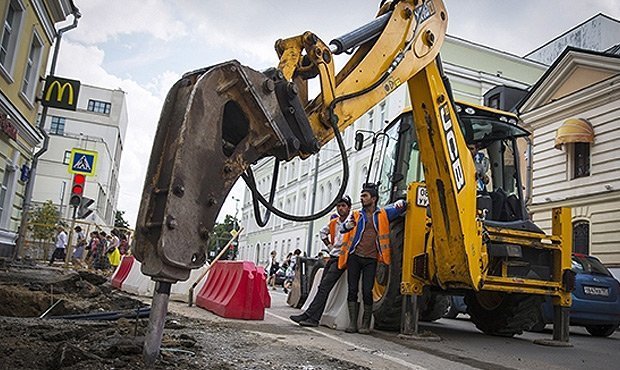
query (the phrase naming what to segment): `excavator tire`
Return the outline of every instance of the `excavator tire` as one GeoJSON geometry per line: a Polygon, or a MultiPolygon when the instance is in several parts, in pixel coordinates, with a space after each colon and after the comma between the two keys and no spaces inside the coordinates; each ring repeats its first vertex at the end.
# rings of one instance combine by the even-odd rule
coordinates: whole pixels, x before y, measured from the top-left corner
{"type": "MultiPolygon", "coordinates": [[[[402,268],[402,249],[404,237],[404,218],[395,219],[391,224],[390,242],[391,244],[391,264],[378,267],[378,270],[374,293],[375,299],[374,308],[375,328],[382,330],[396,331],[400,330],[401,322],[402,296],[400,293],[400,287],[402,268]]],[[[427,290],[419,299],[420,308],[419,315],[419,321],[429,322],[434,321],[442,317],[446,312],[449,306],[449,296],[433,294],[427,290]]]]}
{"type": "Polygon", "coordinates": [[[374,327],[381,330],[385,330],[396,331],[400,330],[402,297],[400,293],[400,288],[402,264],[402,249],[404,237],[404,218],[400,217],[391,222],[390,240],[391,248],[391,264],[388,266],[384,265],[378,268],[377,280],[373,294],[375,298],[373,310],[375,320],[374,327]],[[382,270],[380,274],[378,270],[382,270]]]}
{"type": "Polygon", "coordinates": [[[486,334],[498,336],[509,337],[519,334],[531,329],[538,322],[539,308],[542,302],[542,297],[534,295],[514,294],[482,291],[484,292],[470,293],[465,296],[465,302],[467,306],[467,311],[476,327],[486,334]]]}

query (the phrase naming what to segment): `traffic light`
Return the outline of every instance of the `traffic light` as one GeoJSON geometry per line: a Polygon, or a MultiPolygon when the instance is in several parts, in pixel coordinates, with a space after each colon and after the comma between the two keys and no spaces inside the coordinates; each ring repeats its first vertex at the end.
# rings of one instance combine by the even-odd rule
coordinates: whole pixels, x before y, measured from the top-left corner
{"type": "Polygon", "coordinates": [[[82,201],[82,197],[84,192],[85,180],[85,176],[81,174],[74,174],[73,181],[71,189],[71,194],[69,204],[74,207],[79,207],[82,201]]]}

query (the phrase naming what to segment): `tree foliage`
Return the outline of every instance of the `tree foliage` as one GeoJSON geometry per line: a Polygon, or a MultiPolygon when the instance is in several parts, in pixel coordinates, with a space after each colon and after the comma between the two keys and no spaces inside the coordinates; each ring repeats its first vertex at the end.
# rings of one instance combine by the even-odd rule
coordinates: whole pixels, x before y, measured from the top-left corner
{"type": "MultiPolygon", "coordinates": [[[[226,215],[223,223],[216,223],[210,236],[208,248],[208,252],[209,260],[212,260],[221,250],[232,237],[231,230],[237,229],[238,221],[233,215],[226,215]]],[[[231,259],[235,259],[237,252],[235,243],[230,251],[221,257],[222,260],[231,259]]]]}
{"type": "Polygon", "coordinates": [[[120,211],[120,210],[115,212],[115,216],[114,227],[117,228],[125,229],[129,229],[130,225],[129,224],[124,218],[125,211],[120,211]]]}
{"type": "Polygon", "coordinates": [[[53,240],[55,233],[55,228],[60,220],[57,208],[50,199],[42,205],[38,207],[32,212],[28,228],[33,234],[34,240],[53,240]]]}

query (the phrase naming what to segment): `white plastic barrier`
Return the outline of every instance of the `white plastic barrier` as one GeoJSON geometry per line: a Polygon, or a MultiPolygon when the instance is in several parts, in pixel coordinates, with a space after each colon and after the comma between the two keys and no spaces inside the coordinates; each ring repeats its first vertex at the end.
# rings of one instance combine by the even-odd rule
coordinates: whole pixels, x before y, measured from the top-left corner
{"type": "Polygon", "coordinates": [[[153,294],[155,282],[148,276],[142,274],[141,269],[141,264],[136,258],[133,263],[132,267],[127,277],[121,286],[121,290],[128,293],[140,296],[149,296],[153,294]]]}
{"type": "MultiPolygon", "coordinates": [[[[187,281],[182,282],[178,282],[172,285],[170,299],[176,301],[184,302],[188,303],[189,291],[192,286],[200,277],[203,273],[209,266],[208,262],[200,268],[191,270],[190,276],[187,281]]],[[[206,282],[209,274],[208,273],[201,278],[199,282],[194,289],[193,296],[193,302],[196,302],[196,297],[206,282]]]]}
{"type": "MultiPolygon", "coordinates": [[[[347,300],[348,291],[347,276],[346,270],[336,283],[329,294],[323,314],[320,320],[319,324],[337,330],[345,330],[349,324],[349,320],[347,300]]],[[[308,298],[302,308],[303,311],[307,310],[317,293],[324,269],[322,267],[317,273],[310,291],[308,298]]],[[[358,318],[358,325],[360,325],[364,306],[360,304],[360,310],[358,318]]],[[[358,295],[358,302],[362,302],[361,280],[358,295]]],[[[374,323],[374,317],[371,323],[371,329],[374,323]]]]}
{"type": "Polygon", "coordinates": [[[319,284],[322,278],[323,272],[324,272],[324,268],[319,268],[316,273],[311,287],[307,297],[302,307],[301,308],[304,312],[307,310],[311,303],[314,299],[318,291],[319,284]]]}

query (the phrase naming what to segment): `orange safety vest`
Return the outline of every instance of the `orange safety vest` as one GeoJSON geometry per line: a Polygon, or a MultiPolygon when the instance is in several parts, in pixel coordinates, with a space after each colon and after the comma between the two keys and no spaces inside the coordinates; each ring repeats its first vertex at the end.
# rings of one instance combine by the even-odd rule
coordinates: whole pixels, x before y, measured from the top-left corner
{"type": "Polygon", "coordinates": [[[330,243],[334,243],[335,242],[335,238],[336,232],[340,232],[337,229],[339,217],[335,217],[330,220],[329,223],[330,243]]]}
{"type": "MultiPolygon", "coordinates": [[[[389,265],[391,262],[391,254],[389,234],[390,233],[389,222],[386,211],[382,207],[376,214],[377,216],[375,226],[377,229],[377,261],[389,265]]],[[[338,264],[339,269],[345,269],[349,253],[354,251],[353,247],[358,243],[361,238],[361,232],[356,241],[354,240],[357,235],[358,228],[360,223],[361,214],[359,210],[353,211],[353,216],[356,226],[344,235],[343,243],[340,254],[338,264]]]]}

